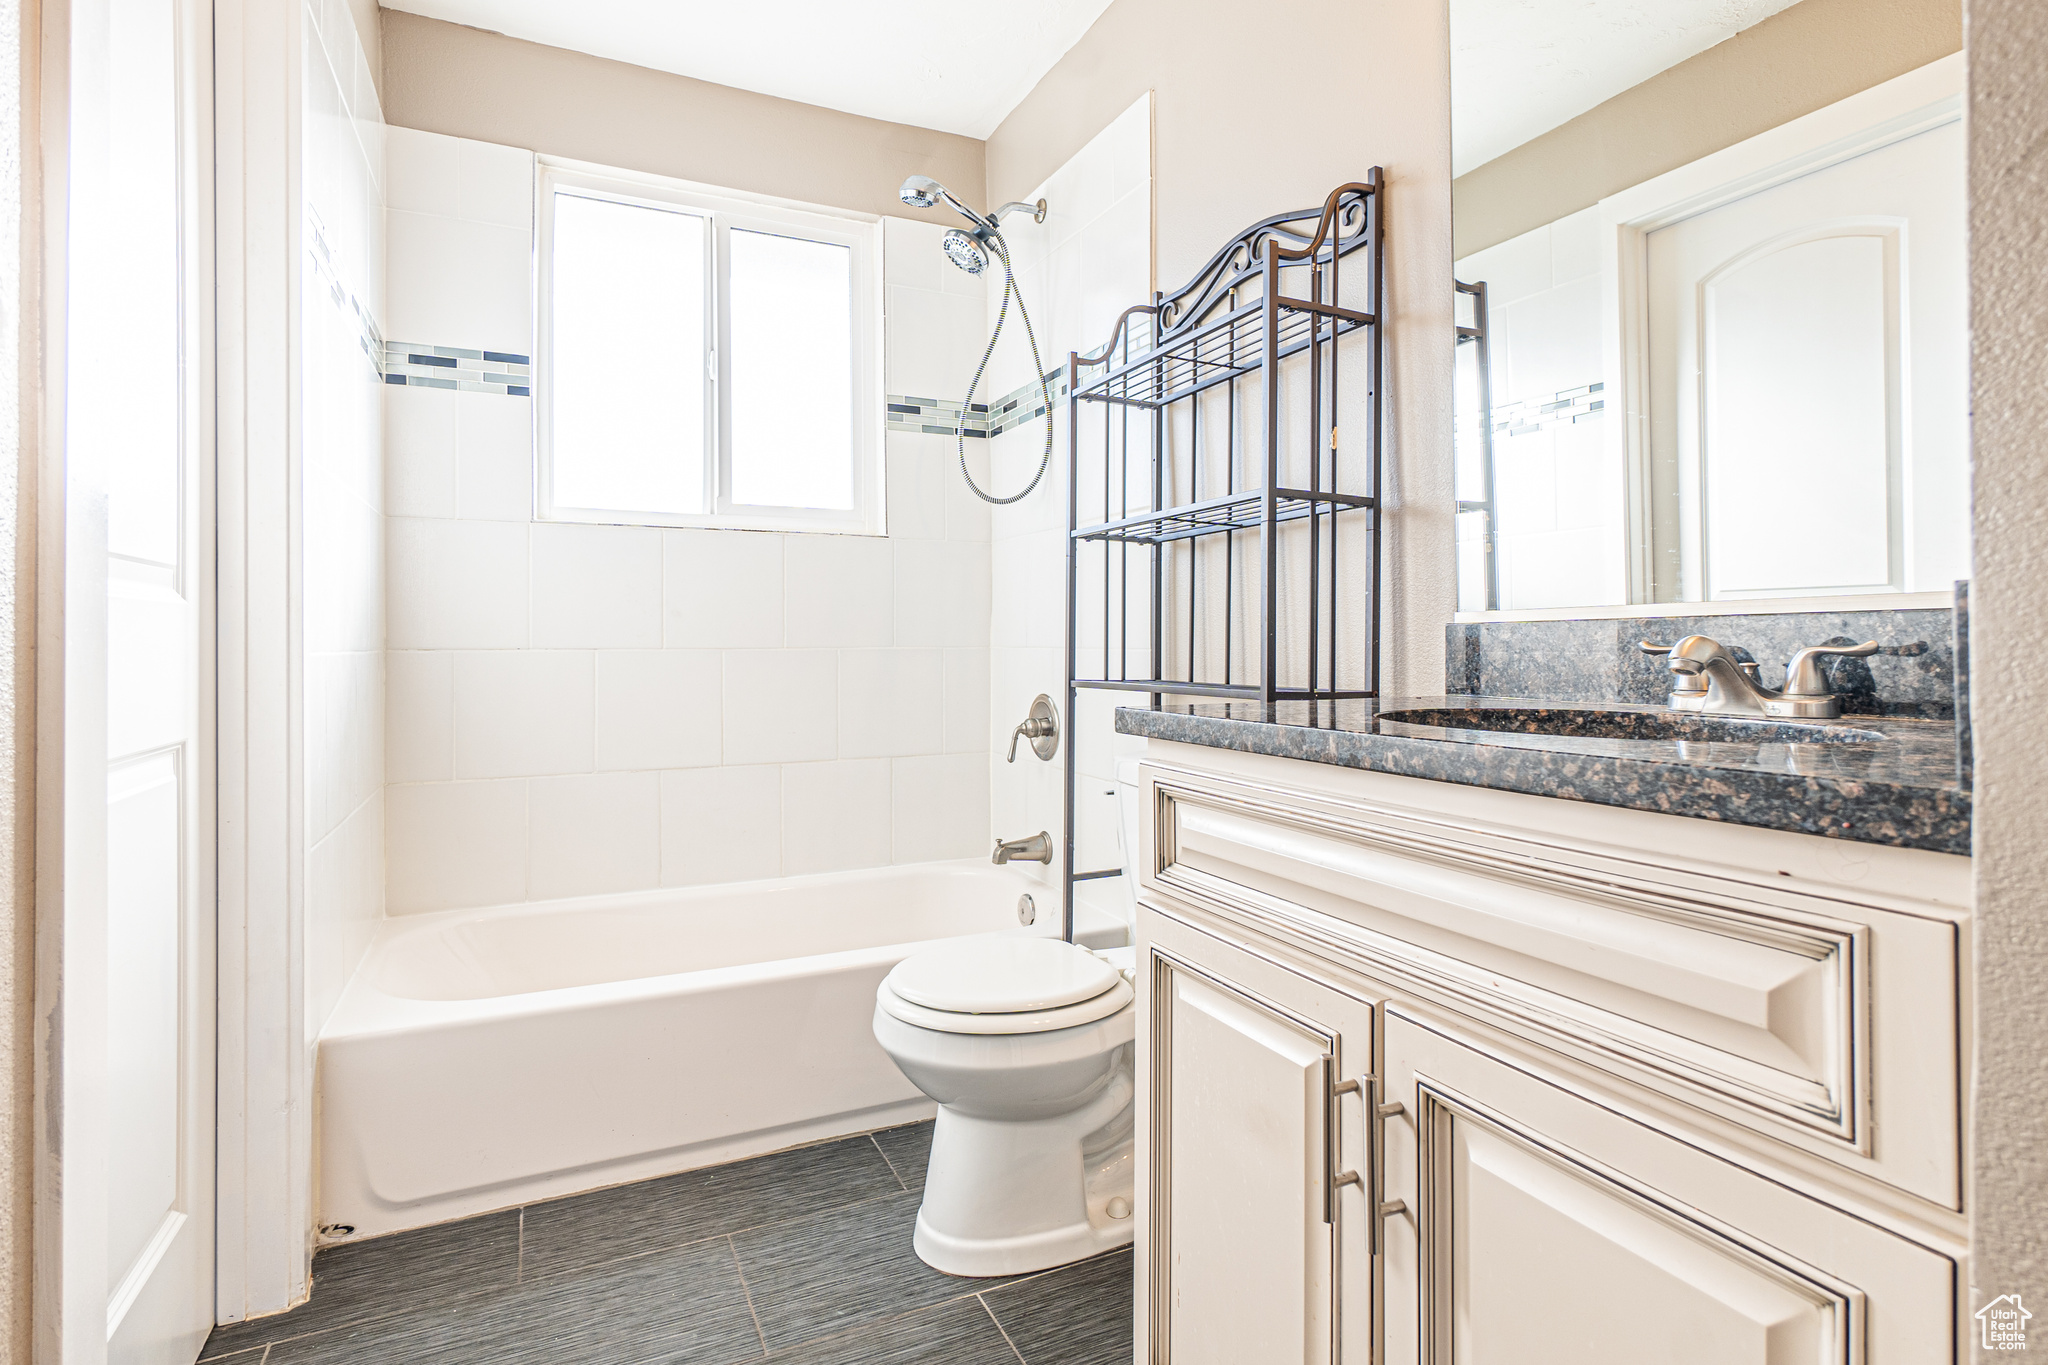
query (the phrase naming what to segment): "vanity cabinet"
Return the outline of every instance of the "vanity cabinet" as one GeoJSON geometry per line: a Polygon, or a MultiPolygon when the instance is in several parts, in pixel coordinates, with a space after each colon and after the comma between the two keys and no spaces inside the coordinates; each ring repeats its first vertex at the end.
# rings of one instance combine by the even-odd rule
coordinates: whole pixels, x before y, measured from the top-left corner
{"type": "Polygon", "coordinates": [[[1472,1365],[1637,1365],[1643,1360],[1760,1365],[1914,1365],[1957,1358],[1965,1236],[1960,1132],[1967,860],[1157,742],[1142,769],[1144,817],[1138,892],[1141,989],[1139,1359],[1145,1365],[1287,1360],[1472,1365]]]}

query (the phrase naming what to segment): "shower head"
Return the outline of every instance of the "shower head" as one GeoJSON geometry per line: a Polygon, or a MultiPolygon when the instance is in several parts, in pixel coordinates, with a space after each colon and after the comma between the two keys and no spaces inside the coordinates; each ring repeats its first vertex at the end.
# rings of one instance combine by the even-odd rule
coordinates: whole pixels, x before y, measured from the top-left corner
{"type": "Polygon", "coordinates": [[[954,265],[971,275],[977,275],[987,268],[988,256],[977,234],[950,228],[943,238],[942,245],[944,252],[954,265]]]}
{"type": "Polygon", "coordinates": [[[934,207],[942,203],[952,208],[975,225],[977,229],[990,226],[990,222],[971,209],[936,180],[922,175],[911,175],[899,189],[899,198],[908,205],[921,208],[934,207]]]}
{"type": "Polygon", "coordinates": [[[947,194],[943,185],[927,176],[912,175],[906,179],[899,191],[901,201],[913,207],[926,208],[933,207],[939,200],[939,196],[947,194]]]}

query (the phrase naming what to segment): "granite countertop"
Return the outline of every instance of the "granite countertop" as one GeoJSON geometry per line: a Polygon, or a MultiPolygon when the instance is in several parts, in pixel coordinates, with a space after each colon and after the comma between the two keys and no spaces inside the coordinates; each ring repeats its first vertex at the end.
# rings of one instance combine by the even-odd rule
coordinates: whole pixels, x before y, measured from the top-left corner
{"type": "Polygon", "coordinates": [[[1958,779],[1956,726],[1948,720],[1855,715],[1824,723],[1837,737],[1825,742],[1787,742],[1810,734],[1791,723],[1730,717],[1697,718],[1654,706],[1616,702],[1579,703],[1465,695],[1341,702],[1223,703],[1118,709],[1118,733],[1523,793],[1853,840],[1969,855],[1971,798],[1958,779]],[[1535,711],[1545,727],[1578,731],[1567,735],[1475,727],[1485,716],[1467,715],[1474,728],[1406,723],[1394,715],[1427,708],[1468,712],[1535,711]],[[1718,731],[1716,739],[1642,738],[1641,731],[1673,728],[1718,731]]]}

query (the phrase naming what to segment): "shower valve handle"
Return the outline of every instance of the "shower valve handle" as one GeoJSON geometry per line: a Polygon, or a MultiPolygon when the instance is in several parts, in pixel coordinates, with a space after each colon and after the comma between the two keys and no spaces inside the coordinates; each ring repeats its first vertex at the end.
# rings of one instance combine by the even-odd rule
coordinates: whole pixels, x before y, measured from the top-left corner
{"type": "Polygon", "coordinates": [[[1018,739],[1030,739],[1033,752],[1042,760],[1049,761],[1057,754],[1059,730],[1057,713],[1048,695],[1040,694],[1033,702],[1026,719],[1018,724],[1013,732],[1006,762],[1015,763],[1018,739]]]}

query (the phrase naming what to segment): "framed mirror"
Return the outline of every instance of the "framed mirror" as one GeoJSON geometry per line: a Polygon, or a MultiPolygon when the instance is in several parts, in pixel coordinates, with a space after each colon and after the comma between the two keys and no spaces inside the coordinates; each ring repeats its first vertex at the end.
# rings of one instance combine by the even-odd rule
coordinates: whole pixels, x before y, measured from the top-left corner
{"type": "Polygon", "coordinates": [[[1735,611],[1853,597],[1861,607],[1942,605],[1970,566],[1964,162],[1960,2],[1946,0],[1452,0],[1459,608],[1462,613],[1712,604],[1735,611]]]}

